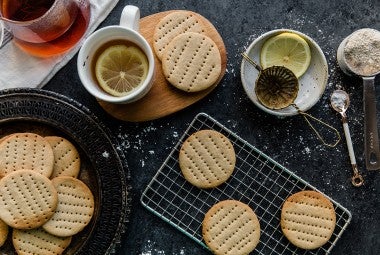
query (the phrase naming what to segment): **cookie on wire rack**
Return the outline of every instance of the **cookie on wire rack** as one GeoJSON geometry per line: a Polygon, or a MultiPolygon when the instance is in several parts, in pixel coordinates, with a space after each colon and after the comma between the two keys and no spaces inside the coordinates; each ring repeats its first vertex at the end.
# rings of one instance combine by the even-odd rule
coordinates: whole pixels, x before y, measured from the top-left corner
{"type": "Polygon", "coordinates": [[[333,233],[336,222],[336,215],[334,207],[330,200],[320,193],[316,191],[301,191],[292,195],[285,200],[281,212],[281,229],[284,234],[291,243],[300,248],[309,250],[319,248],[328,242],[333,233]]]}
{"type": "Polygon", "coordinates": [[[219,132],[212,130],[202,130],[194,133],[186,139],[181,148],[179,154],[179,162],[180,168],[186,180],[198,188],[213,188],[218,186],[228,180],[235,169],[236,157],[233,145],[228,138],[219,132]]]}
{"type": "Polygon", "coordinates": [[[260,223],[255,213],[248,205],[236,200],[224,200],[212,206],[206,214],[202,223],[202,234],[205,242],[214,254],[219,255],[243,255],[248,254],[254,250],[259,242],[260,238],[260,223]]]}

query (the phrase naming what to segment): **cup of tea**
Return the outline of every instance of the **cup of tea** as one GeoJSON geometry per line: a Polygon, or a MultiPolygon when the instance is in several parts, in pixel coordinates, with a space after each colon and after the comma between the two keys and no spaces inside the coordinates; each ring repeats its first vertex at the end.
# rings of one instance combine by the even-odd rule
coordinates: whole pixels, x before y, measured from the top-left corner
{"type": "Polygon", "coordinates": [[[0,0],[0,20],[3,21],[4,25],[13,35],[14,41],[21,49],[30,54],[41,57],[47,57],[64,53],[75,45],[81,38],[84,34],[88,26],[90,18],[90,7],[89,0],[0,0]]]}
{"type": "MultiPolygon", "coordinates": [[[[107,26],[96,31],[85,40],[78,54],[77,67],[79,77],[83,85],[88,92],[101,101],[118,104],[124,104],[136,101],[148,93],[153,84],[155,68],[155,62],[153,52],[151,47],[144,37],[139,32],[140,11],[138,7],[130,5],[126,5],[122,12],[119,25],[107,26]],[[135,54],[144,59],[145,75],[140,77],[140,80],[135,87],[126,91],[120,95],[112,93],[106,90],[99,79],[99,72],[97,66],[101,58],[110,49],[117,49],[126,50],[133,48],[133,52],[141,52],[135,54]]],[[[120,83],[129,81],[122,81],[124,76],[128,76],[129,72],[129,66],[119,61],[116,70],[113,70],[117,77],[121,79],[120,83]]],[[[110,53],[107,57],[110,62],[117,62],[120,56],[117,52],[114,54],[110,53]]],[[[129,60],[121,61],[128,62],[129,60]]]]}

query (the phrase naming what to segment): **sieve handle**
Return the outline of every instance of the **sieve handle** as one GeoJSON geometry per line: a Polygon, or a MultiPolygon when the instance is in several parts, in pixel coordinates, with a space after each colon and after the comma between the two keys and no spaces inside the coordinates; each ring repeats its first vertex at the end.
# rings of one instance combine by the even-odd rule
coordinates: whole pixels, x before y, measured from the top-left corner
{"type": "Polygon", "coordinates": [[[314,132],[322,143],[327,146],[330,147],[334,147],[338,144],[341,139],[341,137],[337,129],[336,129],[327,123],[311,115],[300,110],[298,106],[297,105],[293,103],[292,105],[297,111],[305,120],[310,127],[314,132]],[[332,143],[328,143],[318,131],[311,122],[312,121],[310,120],[315,121],[329,129],[333,132],[334,132],[336,136],[336,140],[332,143]]]}
{"type": "Polygon", "coordinates": [[[363,77],[363,93],[364,115],[364,134],[365,152],[366,168],[369,170],[376,170],[380,169],[380,152],[379,143],[377,122],[376,107],[375,89],[374,82],[375,76],[371,77],[363,77]]]}
{"type": "Polygon", "coordinates": [[[253,59],[249,57],[247,53],[243,52],[242,54],[241,52],[242,57],[249,63],[254,67],[260,72],[262,71],[262,67],[253,60],[253,59]]]}

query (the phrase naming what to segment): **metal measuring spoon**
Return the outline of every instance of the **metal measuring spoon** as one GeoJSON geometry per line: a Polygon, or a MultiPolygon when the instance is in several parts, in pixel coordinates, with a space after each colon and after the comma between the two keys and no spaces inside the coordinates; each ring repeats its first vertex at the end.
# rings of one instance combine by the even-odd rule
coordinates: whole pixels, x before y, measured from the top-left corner
{"type": "MultiPolygon", "coordinates": [[[[377,123],[376,104],[374,80],[376,75],[380,73],[380,70],[374,71],[373,73],[369,74],[360,73],[356,70],[348,65],[345,55],[344,49],[347,43],[351,37],[356,33],[361,31],[360,29],[344,39],[339,46],[337,52],[337,57],[338,63],[341,69],[345,74],[350,75],[355,75],[363,79],[363,97],[364,119],[364,130],[365,152],[366,168],[369,170],[375,170],[380,169],[380,152],[378,132],[377,123]]],[[[368,65],[368,63],[360,63],[364,66],[368,65]]]]}
{"type": "Polygon", "coordinates": [[[331,105],[334,110],[340,113],[342,117],[342,121],[348,149],[351,163],[354,174],[351,181],[354,186],[359,187],[363,185],[364,181],[363,177],[359,173],[357,166],[351,138],[347,118],[346,111],[350,103],[349,95],[345,91],[341,90],[335,90],[332,94],[330,98],[331,105]]]}

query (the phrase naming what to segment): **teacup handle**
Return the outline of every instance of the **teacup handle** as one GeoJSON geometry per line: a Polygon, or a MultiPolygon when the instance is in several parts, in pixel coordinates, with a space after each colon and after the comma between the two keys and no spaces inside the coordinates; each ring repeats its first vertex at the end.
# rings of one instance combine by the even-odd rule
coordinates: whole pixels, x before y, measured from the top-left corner
{"type": "Polygon", "coordinates": [[[128,5],[126,6],[125,6],[122,12],[120,20],[120,26],[122,26],[128,28],[129,28],[138,32],[139,30],[140,11],[138,7],[132,5],[128,5]]]}

